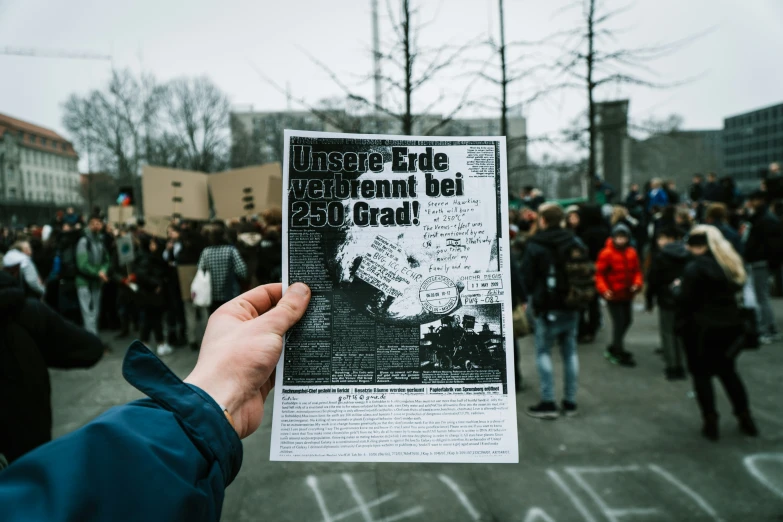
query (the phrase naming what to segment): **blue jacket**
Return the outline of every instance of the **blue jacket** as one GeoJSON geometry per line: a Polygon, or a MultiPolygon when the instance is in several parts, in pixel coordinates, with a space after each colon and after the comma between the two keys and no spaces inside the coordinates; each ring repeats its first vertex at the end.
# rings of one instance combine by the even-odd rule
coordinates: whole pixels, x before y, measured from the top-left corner
{"type": "Polygon", "coordinates": [[[662,189],[651,190],[648,194],[647,211],[651,212],[653,207],[656,206],[662,208],[668,206],[669,202],[669,199],[666,191],[662,189]]]}
{"type": "Polygon", "coordinates": [[[0,472],[0,519],[5,522],[56,521],[217,521],[220,517],[225,488],[232,482],[240,468],[243,454],[240,440],[217,404],[201,389],[184,383],[141,343],[136,341],[129,347],[123,366],[123,375],[130,383],[150,397],[111,409],[82,428],[34,450],[0,472]]]}

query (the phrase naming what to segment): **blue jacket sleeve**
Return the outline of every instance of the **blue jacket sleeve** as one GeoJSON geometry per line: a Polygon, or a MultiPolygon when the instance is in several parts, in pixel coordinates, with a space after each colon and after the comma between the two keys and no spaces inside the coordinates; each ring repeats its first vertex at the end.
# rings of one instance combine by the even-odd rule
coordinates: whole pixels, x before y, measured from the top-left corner
{"type": "Polygon", "coordinates": [[[242,444],[219,407],[205,392],[180,380],[140,342],[136,341],[128,348],[123,367],[123,374],[128,381],[150,397],[111,409],[82,428],[36,449],[18,460],[0,474],[0,519],[9,522],[41,520],[52,521],[217,521],[220,517],[225,489],[236,476],[242,461],[242,444]]]}

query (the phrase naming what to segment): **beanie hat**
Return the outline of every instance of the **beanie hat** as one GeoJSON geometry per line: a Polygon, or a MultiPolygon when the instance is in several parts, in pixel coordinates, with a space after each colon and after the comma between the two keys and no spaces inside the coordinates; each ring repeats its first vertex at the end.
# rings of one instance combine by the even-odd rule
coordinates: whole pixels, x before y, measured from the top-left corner
{"type": "Polygon", "coordinates": [[[573,204],[566,207],[565,212],[566,215],[573,213],[579,213],[580,209],[578,205],[573,204]]]}
{"type": "Polygon", "coordinates": [[[612,237],[618,236],[619,235],[623,235],[630,238],[631,234],[630,229],[624,224],[620,223],[613,228],[611,233],[612,237]]]}
{"type": "Polygon", "coordinates": [[[708,239],[706,234],[702,233],[698,234],[690,234],[687,238],[687,242],[686,240],[687,245],[692,246],[708,246],[708,239]]]}

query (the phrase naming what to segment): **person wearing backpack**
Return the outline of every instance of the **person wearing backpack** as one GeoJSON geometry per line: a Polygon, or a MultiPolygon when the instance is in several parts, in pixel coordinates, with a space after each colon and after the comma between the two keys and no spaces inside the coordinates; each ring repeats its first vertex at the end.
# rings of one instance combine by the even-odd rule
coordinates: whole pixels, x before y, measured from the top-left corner
{"type": "Polygon", "coordinates": [[[103,227],[102,218],[97,214],[90,217],[87,229],[77,243],[76,254],[76,261],[78,272],[76,279],[77,293],[85,329],[94,334],[98,335],[98,319],[101,307],[101,301],[103,285],[109,281],[108,274],[110,264],[109,255],[104,245],[100,234],[103,227]]]}
{"type": "Polygon", "coordinates": [[[585,245],[569,230],[563,228],[564,213],[561,207],[555,204],[544,204],[539,209],[538,230],[528,241],[521,267],[523,283],[527,294],[525,303],[532,307],[535,320],[534,337],[537,367],[540,383],[540,403],[527,409],[528,416],[544,419],[556,419],[561,414],[555,403],[551,351],[556,342],[560,344],[564,373],[564,397],[561,405],[563,414],[567,416],[575,415],[577,411],[576,397],[579,365],[576,344],[580,303],[589,302],[595,294],[591,263],[585,245]],[[578,274],[580,266],[587,274],[569,279],[569,274],[578,274]],[[577,253],[582,262],[571,262],[568,258],[577,253]]]}
{"type": "Polygon", "coordinates": [[[672,290],[672,284],[681,277],[690,258],[690,255],[682,238],[682,233],[675,226],[661,230],[656,239],[659,249],[651,262],[647,277],[646,302],[648,311],[652,311],[654,302],[658,303],[659,328],[664,360],[666,365],[665,374],[668,380],[683,380],[687,378],[682,363],[684,355],[683,341],[675,332],[676,300],[672,290]]]}
{"type": "Polygon", "coordinates": [[[611,363],[632,367],[636,365],[633,355],[624,347],[624,338],[633,321],[632,312],[632,302],[634,295],[642,289],[643,281],[639,260],[636,250],[630,246],[631,230],[621,223],[613,228],[611,237],[607,240],[604,248],[599,255],[596,265],[596,288],[606,301],[613,325],[612,343],[604,354],[611,363]]]}

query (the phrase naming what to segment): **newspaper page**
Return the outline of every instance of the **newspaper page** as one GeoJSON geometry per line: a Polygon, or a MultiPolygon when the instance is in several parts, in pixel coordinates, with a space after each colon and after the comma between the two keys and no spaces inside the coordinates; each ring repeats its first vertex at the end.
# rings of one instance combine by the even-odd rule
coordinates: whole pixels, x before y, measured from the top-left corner
{"type": "Polygon", "coordinates": [[[509,261],[506,151],[503,137],[449,138],[346,134],[286,131],[283,176],[283,285],[302,281],[310,286],[313,296],[304,318],[288,333],[276,374],[271,451],[271,460],[302,461],[444,462],[518,462],[509,261]]]}

